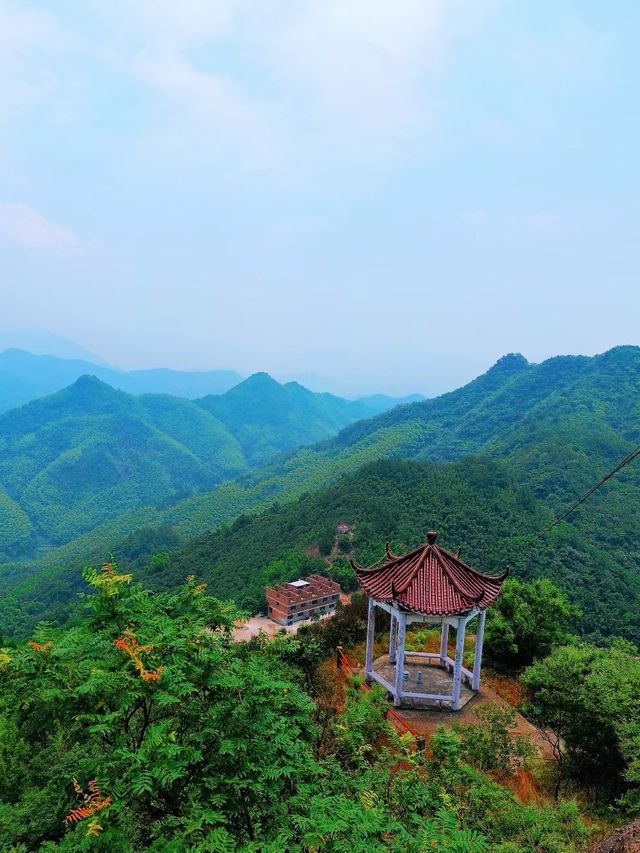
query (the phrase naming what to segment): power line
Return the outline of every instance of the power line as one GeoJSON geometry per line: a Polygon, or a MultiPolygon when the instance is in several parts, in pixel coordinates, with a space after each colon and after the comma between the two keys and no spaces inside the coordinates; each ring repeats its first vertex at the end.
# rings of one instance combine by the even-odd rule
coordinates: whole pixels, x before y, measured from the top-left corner
{"type": "Polygon", "coordinates": [[[605,483],[632,461],[640,455],[640,444],[625,457],[610,471],[606,474],[594,485],[559,515],[546,527],[541,531],[529,536],[530,542],[525,542],[522,547],[515,552],[515,555],[519,555],[533,545],[535,541],[545,535],[570,515],[605,483]]]}

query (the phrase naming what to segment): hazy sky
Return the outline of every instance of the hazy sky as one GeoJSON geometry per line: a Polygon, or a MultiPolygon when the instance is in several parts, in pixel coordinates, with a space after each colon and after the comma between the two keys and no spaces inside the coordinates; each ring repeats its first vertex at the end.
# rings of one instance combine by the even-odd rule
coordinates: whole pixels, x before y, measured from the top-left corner
{"type": "Polygon", "coordinates": [[[0,331],[37,328],[65,335],[118,366],[223,367],[325,377],[337,391],[435,392],[465,382],[507,351],[521,351],[533,362],[557,353],[597,353],[619,343],[640,343],[640,168],[640,3],[630,0],[118,0],[0,0],[0,331]]]}

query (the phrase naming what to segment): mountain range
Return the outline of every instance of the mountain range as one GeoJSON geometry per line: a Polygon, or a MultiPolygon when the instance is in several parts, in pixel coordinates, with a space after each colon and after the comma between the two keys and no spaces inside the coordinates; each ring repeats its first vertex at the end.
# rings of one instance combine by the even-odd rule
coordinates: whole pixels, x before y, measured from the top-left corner
{"type": "Polygon", "coordinates": [[[164,393],[189,398],[195,398],[210,394],[221,394],[242,381],[243,377],[232,370],[190,371],[177,371],[164,368],[124,371],[86,360],[63,358],[46,354],[37,355],[18,348],[10,348],[0,353],[0,412],[20,406],[30,401],[58,391],[71,384],[84,375],[93,375],[114,388],[134,394],[151,393],[164,393]]]}
{"type": "Polygon", "coordinates": [[[9,557],[22,556],[68,541],[113,517],[145,505],[165,506],[244,472],[282,452],[326,438],[353,421],[376,413],[381,403],[377,398],[372,405],[311,392],[296,383],[281,385],[265,373],[253,375],[220,396],[209,395],[193,401],[165,394],[131,395],[115,389],[93,376],[81,376],[70,387],[0,415],[0,552],[9,557]]]}
{"type": "Polygon", "coordinates": [[[63,359],[72,359],[104,365],[107,364],[93,352],[75,341],[50,331],[38,329],[24,329],[22,330],[0,330],[0,352],[7,349],[16,348],[32,354],[53,356],[63,359]]]}
{"type": "MultiPolygon", "coordinates": [[[[212,395],[220,395],[242,382],[244,377],[232,370],[186,371],[159,368],[125,371],[114,368],[95,361],[44,354],[37,354],[15,347],[0,351],[0,413],[63,389],[84,375],[92,375],[114,388],[132,394],[143,394],[148,393],[165,394],[192,399],[212,395]]],[[[359,398],[361,417],[371,416],[386,410],[399,403],[420,401],[425,398],[419,394],[398,398],[383,394],[376,394],[359,398]]],[[[295,386],[304,390],[301,384],[287,381],[286,386],[295,386]]],[[[327,395],[335,399],[343,399],[332,395],[327,395]]]]}
{"type": "Polygon", "coordinates": [[[490,570],[511,562],[516,573],[528,577],[550,574],[581,600],[590,632],[640,637],[640,559],[640,473],[630,466],[549,537],[520,554],[521,545],[640,441],[640,348],[619,347],[596,357],[563,356],[532,365],[519,355],[507,355],[469,385],[437,398],[400,407],[365,420],[358,420],[319,443],[275,456],[256,468],[244,454],[247,431],[237,419],[242,407],[234,400],[223,414],[219,401],[207,413],[234,433],[247,466],[236,476],[179,502],[143,506],[116,516],[37,560],[5,565],[0,573],[0,591],[7,595],[0,616],[7,628],[22,630],[37,614],[59,619],[78,586],[72,579],[83,562],[101,560],[110,550],[133,562],[159,584],[170,583],[187,571],[196,570],[220,590],[252,608],[257,605],[265,568],[293,552],[298,556],[275,573],[297,572],[303,559],[331,541],[337,520],[355,521],[352,545],[366,561],[378,558],[385,538],[415,545],[427,527],[437,524],[451,547],[462,545],[479,568],[490,570]],[[159,550],[169,556],[151,564],[144,562],[159,550]]]}

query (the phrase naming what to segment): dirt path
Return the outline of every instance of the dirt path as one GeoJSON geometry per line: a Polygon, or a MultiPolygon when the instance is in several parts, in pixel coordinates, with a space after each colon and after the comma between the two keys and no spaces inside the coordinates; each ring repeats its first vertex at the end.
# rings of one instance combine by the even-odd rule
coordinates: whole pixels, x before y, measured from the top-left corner
{"type": "MultiPolygon", "coordinates": [[[[510,707],[507,702],[488,686],[482,685],[479,693],[464,706],[461,710],[456,712],[446,709],[395,709],[398,714],[409,723],[412,728],[420,735],[429,736],[435,731],[438,725],[450,726],[454,723],[461,723],[482,724],[477,715],[477,710],[489,704],[495,704],[504,707],[510,707]]],[[[543,759],[553,759],[553,755],[549,745],[536,727],[520,714],[516,712],[516,725],[514,733],[524,736],[540,748],[543,759]]]]}
{"type": "MultiPolygon", "coordinates": [[[[288,625],[282,625],[265,616],[261,616],[255,615],[246,620],[234,623],[234,628],[232,632],[233,639],[237,641],[247,641],[263,632],[268,637],[274,636],[281,631],[285,631],[289,633],[295,634],[301,625],[309,624],[311,620],[304,620],[288,625]]],[[[323,620],[332,617],[332,612],[318,616],[319,620],[323,620]]],[[[350,600],[347,596],[346,603],[350,600]]]]}

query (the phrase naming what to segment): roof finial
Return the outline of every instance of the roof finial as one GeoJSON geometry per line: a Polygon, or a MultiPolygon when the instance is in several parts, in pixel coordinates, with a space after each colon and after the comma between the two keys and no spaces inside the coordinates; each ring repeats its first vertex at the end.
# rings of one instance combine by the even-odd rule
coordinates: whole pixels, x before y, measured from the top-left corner
{"type": "Polygon", "coordinates": [[[431,530],[427,532],[427,540],[428,544],[432,545],[435,544],[437,537],[437,532],[433,530],[431,530]]]}

